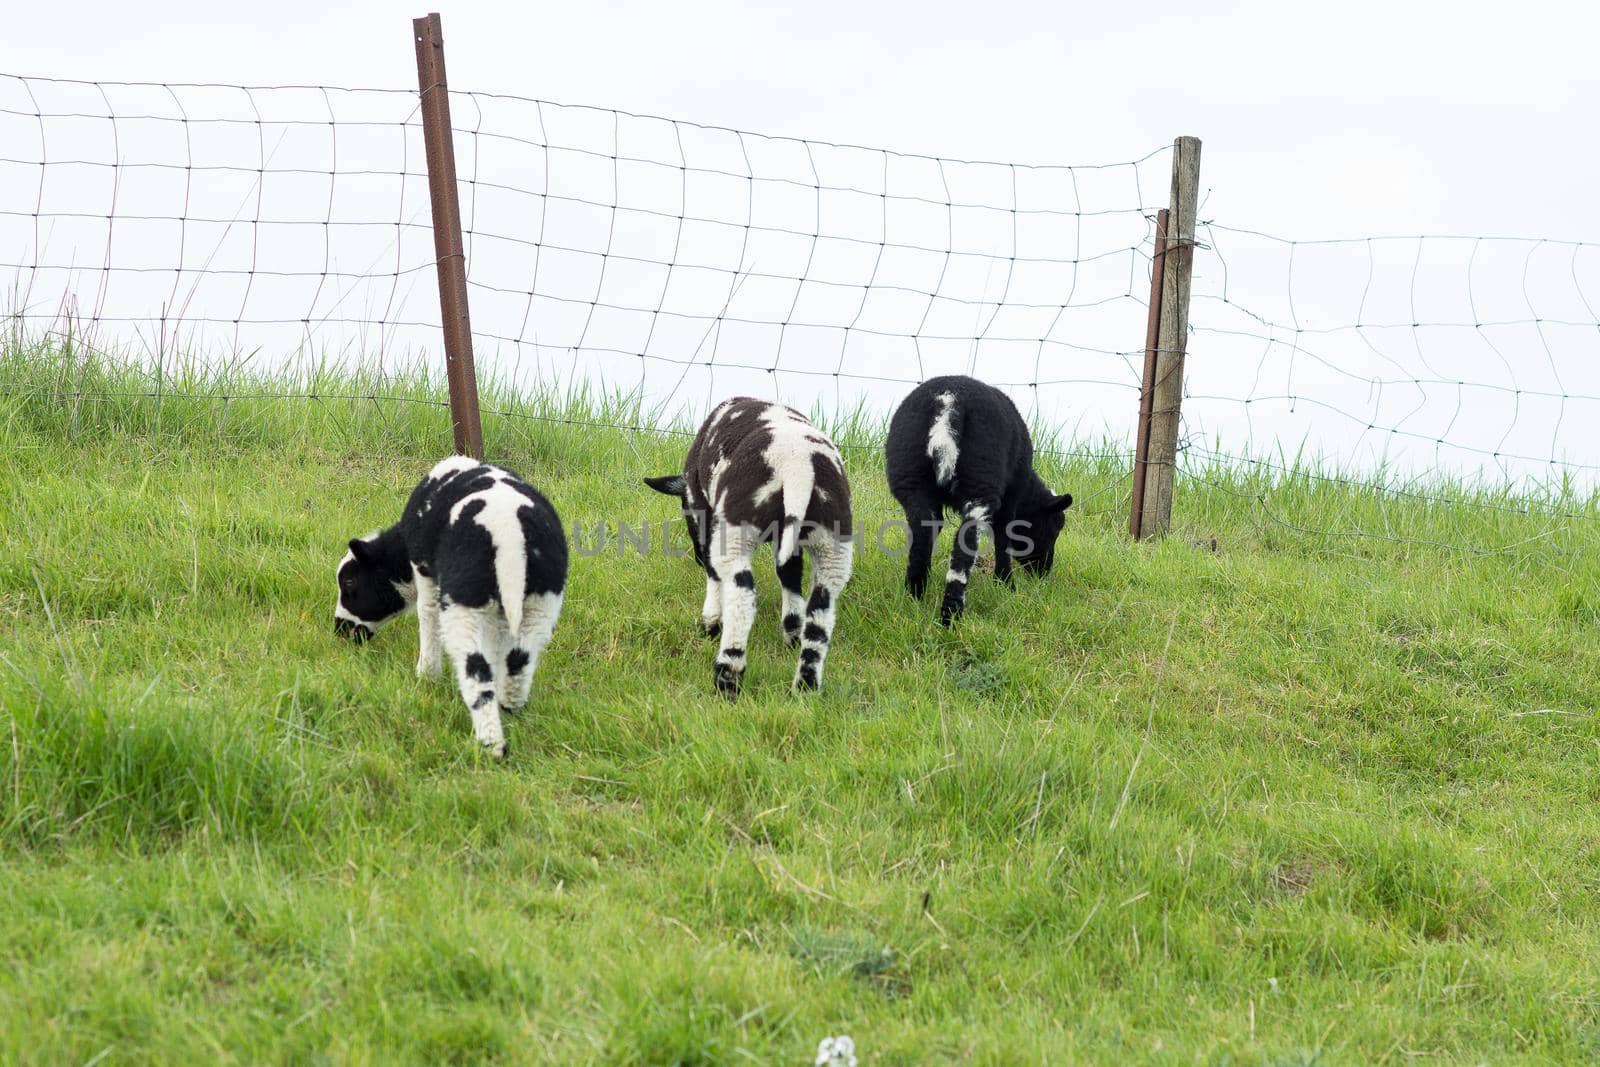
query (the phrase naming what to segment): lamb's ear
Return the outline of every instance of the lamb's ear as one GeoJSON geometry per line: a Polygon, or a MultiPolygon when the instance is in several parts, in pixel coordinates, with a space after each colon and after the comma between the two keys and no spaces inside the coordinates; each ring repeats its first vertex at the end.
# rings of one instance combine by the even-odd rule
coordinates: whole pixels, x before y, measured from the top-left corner
{"type": "Polygon", "coordinates": [[[1061,513],[1068,509],[1073,501],[1073,497],[1069,494],[1063,494],[1054,498],[1044,509],[1045,514],[1061,513]]]}
{"type": "Polygon", "coordinates": [[[685,478],[680,474],[654,477],[647,477],[643,480],[647,486],[663,494],[682,498],[685,494],[685,478]]]}
{"type": "Polygon", "coordinates": [[[352,538],[349,543],[349,549],[354,559],[359,562],[365,563],[370,560],[370,545],[363,538],[352,538]]]}

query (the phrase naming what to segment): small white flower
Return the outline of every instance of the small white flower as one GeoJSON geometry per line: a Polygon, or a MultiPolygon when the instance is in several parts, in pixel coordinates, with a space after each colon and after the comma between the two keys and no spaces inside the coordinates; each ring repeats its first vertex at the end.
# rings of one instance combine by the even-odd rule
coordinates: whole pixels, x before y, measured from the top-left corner
{"type": "Polygon", "coordinates": [[[853,1040],[848,1036],[825,1037],[819,1045],[814,1067],[859,1067],[853,1040]]]}

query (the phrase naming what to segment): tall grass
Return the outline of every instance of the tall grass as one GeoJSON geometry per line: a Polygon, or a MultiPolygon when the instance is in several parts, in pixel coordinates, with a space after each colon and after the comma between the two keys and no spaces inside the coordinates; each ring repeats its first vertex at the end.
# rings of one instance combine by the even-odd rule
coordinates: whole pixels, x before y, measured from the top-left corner
{"type": "MultiPolygon", "coordinates": [[[[148,358],[127,358],[61,333],[0,345],[0,410],[38,434],[85,440],[128,432],[176,444],[204,442],[246,448],[316,446],[411,456],[436,454],[448,447],[448,403],[442,379],[421,356],[398,371],[372,371],[357,357],[307,357],[253,370],[248,360],[217,359],[187,349],[166,355],[157,368],[148,358]]],[[[1523,485],[1345,469],[1318,456],[1235,457],[1199,444],[1180,458],[1180,496],[1173,519],[1181,531],[1203,531],[1227,516],[1249,511],[1255,532],[1276,544],[1312,540],[1337,551],[1368,552],[1373,542],[1426,544],[1469,552],[1577,552],[1600,516],[1600,491],[1581,489],[1569,479],[1523,485]]],[[[524,391],[488,375],[479,386],[487,441],[503,449],[567,448],[575,435],[606,451],[622,447],[673,452],[694,430],[681,414],[648,409],[636,392],[605,392],[582,380],[563,388],[524,391]]],[[[1040,468],[1063,484],[1071,480],[1079,509],[1111,516],[1126,512],[1131,458],[1119,441],[1064,439],[1055,427],[1035,426],[1040,468]]],[[[840,411],[813,411],[862,471],[878,467],[884,422],[860,405],[840,411]]]]}

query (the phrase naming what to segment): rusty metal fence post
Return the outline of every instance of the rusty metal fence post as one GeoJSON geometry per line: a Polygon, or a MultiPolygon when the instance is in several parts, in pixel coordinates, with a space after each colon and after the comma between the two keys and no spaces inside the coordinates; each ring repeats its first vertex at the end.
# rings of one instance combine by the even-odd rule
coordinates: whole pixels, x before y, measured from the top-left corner
{"type": "Polygon", "coordinates": [[[434,12],[413,21],[421,112],[431,197],[432,218],[451,413],[456,451],[482,459],[483,445],[466,284],[466,272],[440,15],[434,12]]]}
{"type": "Polygon", "coordinates": [[[1138,537],[1161,537],[1170,529],[1175,469],[1179,434],[1198,193],[1201,143],[1198,138],[1185,136],[1175,141],[1167,235],[1162,242],[1161,287],[1158,334],[1153,365],[1147,356],[1145,388],[1150,397],[1147,429],[1140,430],[1146,447],[1143,459],[1136,467],[1134,476],[1142,481],[1133,506],[1140,511],[1138,537]]]}
{"type": "Polygon", "coordinates": [[[1161,209],[1158,213],[1155,227],[1150,296],[1148,304],[1147,331],[1133,469],[1129,528],[1130,538],[1137,540],[1141,538],[1153,395],[1158,351],[1169,209],[1161,209]]]}

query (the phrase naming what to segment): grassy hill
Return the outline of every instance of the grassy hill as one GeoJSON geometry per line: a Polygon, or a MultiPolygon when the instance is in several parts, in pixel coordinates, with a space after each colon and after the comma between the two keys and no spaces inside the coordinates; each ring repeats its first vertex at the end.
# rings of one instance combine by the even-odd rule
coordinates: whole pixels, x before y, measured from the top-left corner
{"type": "MultiPolygon", "coordinates": [[[[688,559],[575,554],[566,608],[503,767],[480,758],[454,691],[414,680],[415,626],[408,621],[358,649],[331,634],[332,570],[347,538],[389,521],[448,436],[432,387],[327,375],[273,383],[185,372],[155,387],[129,372],[31,347],[0,357],[0,1061],[28,1063],[314,1062],[808,1063],[821,1037],[850,1033],[866,1064],[1550,1062],[1600,1055],[1600,511],[1523,515],[1508,497],[1464,510],[1289,473],[1276,487],[1225,469],[1182,480],[1175,534],[1159,546],[1127,543],[1117,462],[1093,451],[1051,458],[1046,478],[1077,495],[1051,576],[1004,592],[979,575],[964,620],[948,632],[900,590],[901,559],[866,545],[845,595],[823,694],[791,697],[771,575],[757,573],[762,602],[744,697],[730,705],[711,692],[712,645],[694,632],[703,585],[688,559]],[[317,392],[319,399],[240,398],[250,392],[317,392]],[[1397,540],[1305,533],[1360,528],[1397,540]]],[[[681,462],[683,438],[604,429],[619,411],[498,396],[487,424],[490,454],[543,488],[570,524],[671,519],[671,504],[638,483],[681,462]]],[[[897,517],[866,430],[845,428],[861,526],[897,517]]]]}

